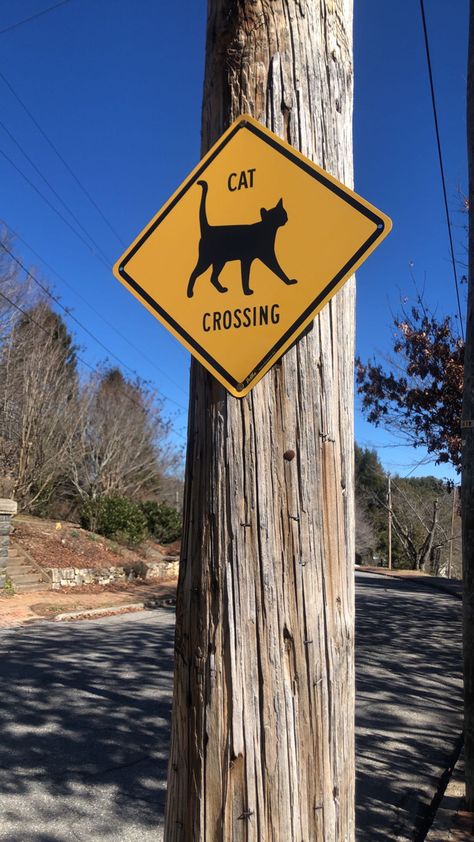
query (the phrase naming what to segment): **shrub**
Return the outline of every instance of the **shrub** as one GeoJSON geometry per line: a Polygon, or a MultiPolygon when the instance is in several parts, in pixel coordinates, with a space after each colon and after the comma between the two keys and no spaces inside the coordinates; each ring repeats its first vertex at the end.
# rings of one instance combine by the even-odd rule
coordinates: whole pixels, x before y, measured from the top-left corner
{"type": "Polygon", "coordinates": [[[147,564],[141,560],[137,560],[128,564],[124,564],[123,568],[126,576],[128,580],[138,579],[146,579],[147,572],[148,568],[147,564]]]}
{"type": "Polygon", "coordinates": [[[147,528],[150,533],[158,542],[166,544],[174,541],[181,537],[182,531],[182,515],[174,508],[166,503],[158,503],[154,501],[147,501],[141,504],[141,507],[146,519],[147,528]]]}
{"type": "Polygon", "coordinates": [[[118,496],[103,496],[87,501],[83,506],[81,512],[81,525],[85,528],[97,532],[107,538],[114,538],[123,543],[134,545],[141,543],[147,535],[147,523],[145,515],[140,506],[136,505],[126,498],[118,496]]]}

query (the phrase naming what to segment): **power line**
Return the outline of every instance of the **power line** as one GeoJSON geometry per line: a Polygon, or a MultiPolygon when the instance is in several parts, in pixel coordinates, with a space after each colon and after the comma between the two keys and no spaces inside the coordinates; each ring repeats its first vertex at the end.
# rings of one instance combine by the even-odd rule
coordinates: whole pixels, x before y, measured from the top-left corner
{"type": "MultiPolygon", "coordinates": [[[[52,141],[43,129],[4,74],[0,70],[0,77],[58,158],[116,238],[121,244],[125,245],[123,238],[116,231],[93,198],[52,141]]],[[[3,124],[1,124],[5,130],[23,153],[27,159],[70,214],[99,251],[108,270],[109,266],[108,260],[87,231],[83,227],[75,215],[32,161],[18,142],[3,124]]],[[[1,149],[0,152],[13,167],[41,197],[48,205],[69,227],[99,260],[99,255],[95,253],[84,239],[67,220],[1,149]]],[[[135,350],[139,353],[159,372],[184,393],[183,389],[137,348],[122,334],[89,304],[86,299],[74,290],[79,297],[110,327],[135,350]]],[[[73,289],[60,274],[50,267],[53,272],[68,286],[73,289]]],[[[167,400],[173,403],[181,409],[185,409],[182,405],[170,398],[165,396],[167,400]]],[[[49,265],[30,246],[26,244],[39,258],[44,264],[49,265]]],[[[81,325],[86,332],[91,333],[88,329],[81,325]]],[[[100,341],[93,337],[97,341],[104,347],[100,341]]]]}
{"type": "MultiPolygon", "coordinates": [[[[32,317],[30,313],[29,313],[13,301],[0,290],[0,297],[4,299],[9,304],[45,333],[50,339],[53,334],[48,331],[42,324],[32,317]]],[[[118,388],[118,391],[125,395],[129,400],[146,414],[149,415],[149,410],[137,401],[132,398],[130,394],[123,389],[118,388]]],[[[76,353],[76,357],[81,363],[95,374],[96,374],[96,369],[76,353]]],[[[186,439],[182,434],[177,431],[174,433],[184,440],[186,439]]]]}
{"type": "Polygon", "coordinates": [[[413,472],[423,464],[427,465],[432,463],[433,459],[428,460],[427,456],[425,456],[410,469],[410,471],[401,479],[406,479],[410,477],[413,472]]]}
{"type": "MultiPolygon", "coordinates": [[[[50,271],[84,303],[100,319],[162,376],[164,377],[181,392],[187,397],[187,392],[172,378],[138,347],[132,343],[128,337],[124,334],[100,312],[71,284],[34,249],[22,236],[3,220],[3,223],[7,229],[31,251],[44,265],[50,271]]],[[[185,407],[177,403],[178,407],[186,411],[185,407]]],[[[175,403],[172,399],[165,396],[167,400],[169,400],[175,403]]]]}
{"type": "Polygon", "coordinates": [[[4,34],[42,16],[43,16],[57,8],[71,1],[69,0],[60,0],[60,1],[51,6],[36,13],[27,18],[21,20],[11,25],[0,30],[0,35],[4,34]]]}
{"type": "MultiPolygon", "coordinates": [[[[136,377],[138,376],[137,372],[124,362],[99,339],[76,317],[71,313],[69,309],[65,307],[57,297],[52,294],[50,290],[37,279],[24,265],[4,243],[0,242],[2,248],[16,263],[25,273],[25,274],[35,282],[49,298],[55,302],[66,314],[70,318],[75,322],[99,345],[121,365],[136,377]]],[[[180,404],[172,398],[165,396],[166,400],[174,404],[179,408],[185,410],[185,407],[180,404]]]]}
{"type": "Polygon", "coordinates": [[[429,43],[424,6],[424,0],[420,0],[420,4],[424,37],[432,104],[436,138],[440,170],[447,226],[449,239],[450,249],[455,284],[458,312],[459,314],[461,335],[464,340],[464,330],[460,299],[459,287],[452,235],[452,231],[448,205],[446,184],[439,128],[431,60],[429,43]]]}
{"type": "Polygon", "coordinates": [[[111,224],[97,203],[68,163],[50,138],[36,119],[25,103],[2,72],[0,70],[0,78],[4,83],[21,106],[42,136],[56,155],[88,200],[95,209],[115,237],[122,246],[127,245],[120,235],[111,224]]]}
{"type": "Polygon", "coordinates": [[[109,270],[109,264],[106,258],[96,252],[92,247],[74,227],[70,222],[50,201],[28,177],[12,160],[1,148],[0,153],[7,161],[22,177],[29,185],[70,229],[75,234],[94,256],[103,263],[109,270]]]}
{"type": "Polygon", "coordinates": [[[50,290],[35,277],[9,249],[0,241],[0,245],[4,250],[17,264],[26,274],[30,278],[38,285],[43,292],[61,308],[64,313],[75,322],[96,342],[121,365],[129,371],[135,376],[138,376],[136,371],[125,363],[106,346],[84,325],[71,313],[69,309],[65,307],[57,297],[52,294],[50,290]]]}
{"type": "MultiPolygon", "coordinates": [[[[0,78],[8,88],[35,126],[47,143],[57,156],[83,193],[121,245],[125,247],[126,243],[120,235],[111,224],[87,189],[85,187],[50,138],[43,129],[4,74],[0,70],[0,78]]],[[[0,151],[9,162],[33,188],[34,190],[42,195],[40,192],[8,157],[8,156],[0,151]]],[[[45,197],[43,198],[73,231],[74,230],[67,220],[63,217],[45,197]]],[[[95,254],[88,243],[85,243],[90,251],[99,259],[99,255],[95,254]]],[[[184,349],[178,344],[178,349],[184,353],[184,349]]],[[[76,234],[84,243],[83,239],[77,231],[76,234]]],[[[110,268],[109,262],[106,261],[107,270],[110,268]]],[[[164,375],[169,379],[169,375],[164,375]]]]}
{"type": "MultiPolygon", "coordinates": [[[[409,478],[413,472],[423,464],[430,465],[434,460],[427,454],[414,464],[411,468],[408,473],[403,476],[396,475],[398,480],[403,480],[409,478]]],[[[382,465],[382,475],[378,470],[366,465],[365,470],[370,472],[375,476],[382,477],[389,476],[390,472],[385,470],[382,465]]],[[[379,448],[392,447],[398,446],[403,447],[407,446],[403,444],[397,445],[392,445],[379,445],[379,448]]],[[[372,450],[375,451],[377,458],[378,458],[377,448],[373,447],[372,450]]],[[[399,467],[403,467],[400,464],[399,467]]]]}
{"type": "MultiPolygon", "coordinates": [[[[43,331],[50,338],[54,335],[48,331],[41,323],[32,317],[30,313],[21,307],[13,301],[0,290],[0,296],[24,316],[37,327],[43,331]]],[[[96,373],[96,369],[82,358],[76,354],[76,358],[85,366],[94,373],[96,373]]],[[[129,394],[122,390],[118,390],[124,392],[134,405],[141,406],[129,394]]],[[[143,411],[147,412],[146,408],[142,407],[143,411]]]]}
{"type": "Polygon", "coordinates": [[[71,216],[81,230],[89,239],[99,254],[108,262],[108,259],[98,244],[84,227],[78,218],[49,181],[44,175],[23,147],[4,123],[0,119],[0,126],[18,148],[35,171],[40,177],[65,209],[71,216]]]}

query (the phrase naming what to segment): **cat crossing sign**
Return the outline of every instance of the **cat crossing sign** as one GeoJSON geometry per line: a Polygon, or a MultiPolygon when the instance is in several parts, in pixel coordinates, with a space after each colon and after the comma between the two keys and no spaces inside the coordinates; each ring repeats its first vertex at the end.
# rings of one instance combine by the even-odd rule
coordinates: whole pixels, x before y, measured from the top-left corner
{"type": "Polygon", "coordinates": [[[114,266],[114,274],[235,397],[243,397],[284,353],[328,301],[390,231],[390,219],[248,115],[241,117],[225,132],[114,266]]]}

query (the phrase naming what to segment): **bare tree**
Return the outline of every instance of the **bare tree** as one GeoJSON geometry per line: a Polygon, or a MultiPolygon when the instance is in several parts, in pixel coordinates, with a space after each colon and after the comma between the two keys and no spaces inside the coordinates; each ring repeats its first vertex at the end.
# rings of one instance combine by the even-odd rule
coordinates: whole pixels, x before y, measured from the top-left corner
{"type": "Polygon", "coordinates": [[[67,444],[78,423],[76,410],[77,390],[74,351],[71,340],[61,319],[43,302],[31,309],[16,322],[2,345],[0,361],[0,402],[2,409],[0,425],[0,457],[2,471],[11,473],[14,479],[14,494],[21,508],[36,509],[52,496],[66,469],[67,444]]]}
{"type": "MultiPolygon", "coordinates": [[[[405,479],[395,478],[392,482],[392,523],[395,535],[402,548],[402,557],[399,561],[399,566],[407,566],[411,569],[441,575],[446,573],[447,561],[452,537],[459,542],[459,523],[457,532],[451,533],[451,514],[452,506],[450,493],[443,483],[431,477],[405,479]]],[[[384,497],[378,496],[377,501],[380,507],[388,511],[388,504],[384,497]]]]}
{"type": "Polygon", "coordinates": [[[355,507],[355,544],[356,558],[363,560],[372,556],[377,544],[377,535],[369,514],[363,501],[356,494],[355,507]]]}
{"type": "Polygon", "coordinates": [[[45,296],[31,285],[32,272],[23,273],[21,263],[14,255],[12,238],[5,227],[0,227],[0,476],[17,499],[21,509],[46,511],[47,507],[74,510],[75,500],[99,494],[121,493],[134,498],[157,496],[162,488],[161,498],[172,495],[174,503],[179,502],[179,478],[180,454],[169,442],[170,423],[165,422],[160,401],[143,383],[127,381],[117,369],[98,373],[81,384],[76,371],[76,349],[63,319],[47,305],[45,296]]]}
{"type": "Polygon", "coordinates": [[[22,273],[20,265],[12,257],[14,243],[13,238],[5,225],[0,220],[0,344],[6,339],[14,325],[21,316],[21,308],[32,306],[35,302],[33,297],[32,284],[29,278],[22,273]]]}
{"type": "Polygon", "coordinates": [[[131,382],[126,380],[118,369],[112,369],[92,376],[83,386],[79,402],[80,422],[77,427],[75,437],[70,440],[68,448],[68,470],[73,485],[81,499],[94,498],[101,495],[120,494],[135,499],[158,497],[165,477],[176,465],[179,456],[169,442],[170,424],[164,420],[162,407],[156,395],[140,381],[131,382]]]}
{"type": "Polygon", "coordinates": [[[398,511],[396,506],[392,504],[392,521],[394,529],[405,550],[407,557],[410,561],[412,569],[424,571],[431,558],[438,526],[438,510],[439,502],[437,498],[432,502],[432,513],[429,519],[423,518],[410,503],[414,517],[408,519],[398,511]],[[422,534],[421,540],[417,541],[416,537],[417,530],[412,527],[421,526],[422,534]]]}

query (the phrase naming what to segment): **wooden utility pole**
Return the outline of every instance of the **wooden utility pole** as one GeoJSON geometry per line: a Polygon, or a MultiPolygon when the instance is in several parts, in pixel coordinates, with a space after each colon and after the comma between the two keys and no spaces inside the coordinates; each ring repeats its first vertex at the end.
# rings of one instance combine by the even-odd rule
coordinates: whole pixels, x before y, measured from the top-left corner
{"type": "MultiPolygon", "coordinates": [[[[234,398],[196,362],[192,361],[183,544],[177,604],[176,659],[165,842],[354,842],[354,706],[353,379],[354,283],[350,280],[323,310],[305,334],[243,400],[234,398]]],[[[352,183],[352,0],[209,0],[202,134],[203,154],[237,116],[248,112],[351,187],[352,183]]]]}
{"type": "Polygon", "coordinates": [[[471,0],[468,57],[467,120],[469,187],[469,277],[464,376],[463,421],[463,459],[461,492],[462,502],[463,577],[464,581],[463,613],[464,665],[464,688],[465,710],[464,728],[466,773],[466,797],[468,810],[474,811],[474,0],[471,0]]]}
{"type": "Polygon", "coordinates": [[[388,510],[388,569],[392,570],[392,504],[391,481],[391,477],[388,473],[388,490],[387,494],[388,510]]]}
{"type": "Polygon", "coordinates": [[[449,547],[449,552],[447,570],[447,578],[451,578],[452,574],[453,549],[454,539],[454,532],[456,511],[457,495],[457,486],[453,485],[453,489],[452,491],[453,497],[452,501],[451,524],[451,529],[449,547]]]}

